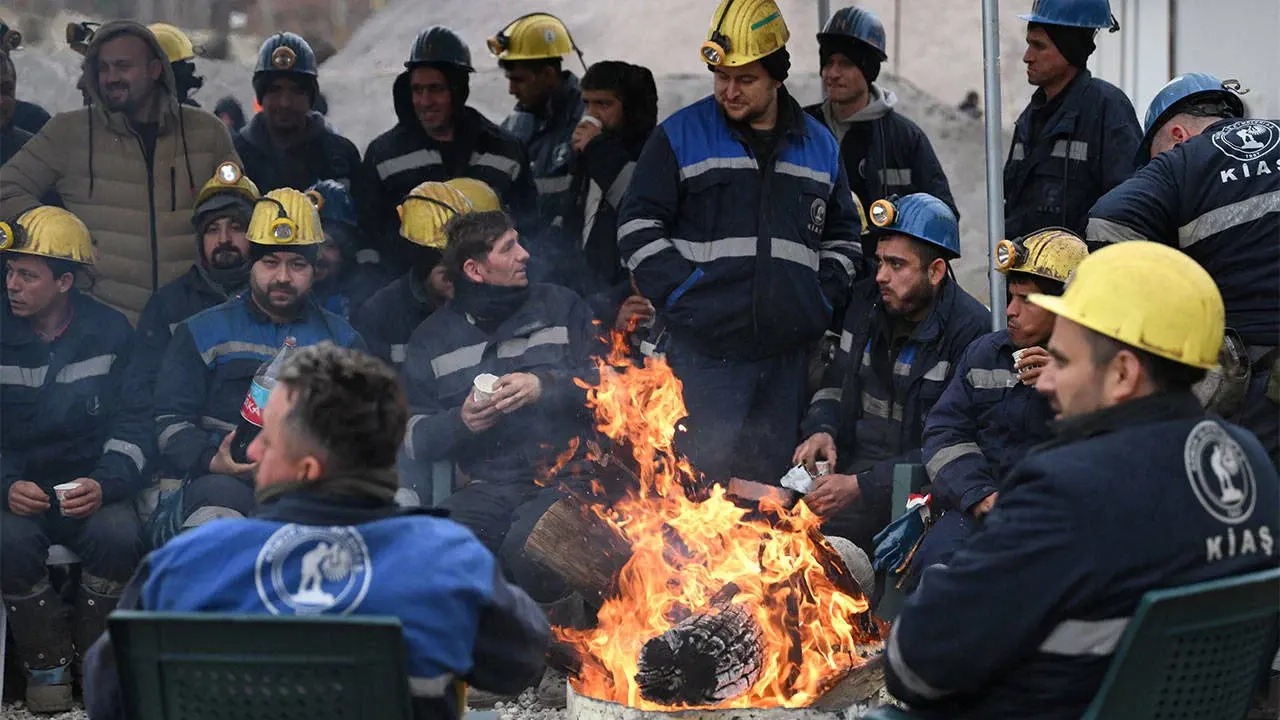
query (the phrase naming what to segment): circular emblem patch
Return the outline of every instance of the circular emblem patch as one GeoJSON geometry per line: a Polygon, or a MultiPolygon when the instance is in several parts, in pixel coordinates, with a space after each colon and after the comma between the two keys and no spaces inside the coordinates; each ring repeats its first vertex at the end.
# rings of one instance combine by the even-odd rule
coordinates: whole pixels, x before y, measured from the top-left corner
{"type": "Polygon", "coordinates": [[[1215,146],[1226,155],[1242,161],[1248,161],[1256,159],[1267,154],[1280,145],[1280,127],[1271,121],[1249,119],[1232,123],[1214,133],[1211,139],[1215,146]]]}
{"type": "Polygon", "coordinates": [[[353,527],[325,527],[290,524],[282,527],[270,536],[259,552],[255,565],[257,592],[268,611],[276,615],[324,613],[346,615],[357,609],[367,594],[372,578],[372,566],[368,549],[362,537],[353,527]]]}
{"type": "Polygon", "coordinates": [[[1205,420],[1194,427],[1188,436],[1184,448],[1184,460],[1189,481],[1194,494],[1208,513],[1221,522],[1234,525],[1246,521],[1253,512],[1257,495],[1255,476],[1242,447],[1217,422],[1205,420]]]}
{"type": "Polygon", "coordinates": [[[825,218],[827,210],[825,201],[821,199],[815,199],[812,203],[810,209],[810,225],[809,230],[819,234],[822,232],[825,222],[825,218]]]}

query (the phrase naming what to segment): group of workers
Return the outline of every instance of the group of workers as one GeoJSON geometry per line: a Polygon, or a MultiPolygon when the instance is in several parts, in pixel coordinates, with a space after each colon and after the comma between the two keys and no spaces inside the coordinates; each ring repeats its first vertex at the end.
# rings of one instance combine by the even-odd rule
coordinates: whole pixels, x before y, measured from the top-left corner
{"type": "MultiPolygon", "coordinates": [[[[488,40],[518,104],[500,126],[466,104],[474,60],[459,34],[436,24],[420,32],[392,89],[397,124],[360,152],[319,114],[316,54],[300,35],[278,32],[262,44],[252,82],[262,109],[237,132],[189,101],[191,72],[175,73],[169,31],[115,20],[83,36],[85,108],[57,114],[6,151],[0,175],[0,245],[7,291],[0,319],[0,464],[4,493],[0,588],[32,711],[65,710],[81,680],[92,717],[125,716],[104,621],[112,609],[400,615],[420,716],[458,712],[456,683],[512,694],[542,678],[548,621],[575,597],[560,577],[524,553],[525,538],[556,499],[592,492],[584,440],[595,432],[585,396],[608,332],[629,334],[638,356],[662,356],[681,381],[688,414],[678,444],[709,485],[739,478],[774,484],[795,464],[815,475],[804,502],[831,535],[851,539],[878,567],[873,603],[890,583],[912,591],[886,645],[889,689],[920,712],[954,716],[1078,716],[1101,682],[1114,639],[1146,590],[1277,566],[1279,491],[1280,124],[1246,117],[1236,84],[1195,72],[1173,79],[1154,100],[1141,127],[1126,96],[1085,69],[1098,30],[1115,25],[1106,0],[1040,0],[1027,18],[1027,78],[1038,89],[1017,123],[1004,174],[1008,236],[991,260],[1007,278],[1006,331],[990,333],[990,312],[956,281],[950,263],[962,255],[957,208],[929,140],[876,81],[887,52],[883,24],[864,7],[839,9],[818,35],[825,100],[805,108],[787,91],[789,29],[775,0],[720,0],[699,53],[714,92],[657,123],[657,85],[648,69],[618,60],[592,64],[580,81],[560,63],[578,50],[562,21],[544,12],[517,17],[488,40]],[[922,462],[932,484],[928,511],[890,522],[893,468],[922,462]],[[453,468],[457,487],[435,512],[405,510],[407,479],[441,460],[453,468]],[[67,545],[81,560],[78,588],[59,588],[44,563],[51,544],[67,545]]],[[[11,41],[0,39],[0,132],[17,133],[11,41]]]]}

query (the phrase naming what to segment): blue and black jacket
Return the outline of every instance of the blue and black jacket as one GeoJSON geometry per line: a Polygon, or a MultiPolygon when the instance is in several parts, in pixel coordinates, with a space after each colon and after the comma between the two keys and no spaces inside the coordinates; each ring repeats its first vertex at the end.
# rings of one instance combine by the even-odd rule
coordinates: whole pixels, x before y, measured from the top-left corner
{"type": "Polygon", "coordinates": [[[264,112],[257,113],[244,128],[232,135],[235,149],[243,164],[244,172],[264,194],[274,189],[288,187],[303,191],[321,180],[332,179],[350,187],[360,165],[360,153],[352,142],[329,128],[323,115],[313,110],[306,119],[308,127],[306,138],[298,144],[287,148],[278,148],[272,141],[268,132],[264,112]]]}
{"type": "Polygon", "coordinates": [[[370,353],[384,360],[400,370],[405,362],[408,343],[414,331],[436,308],[424,286],[425,279],[421,277],[417,271],[411,270],[369,297],[351,317],[352,324],[367,344],[370,353]]]}

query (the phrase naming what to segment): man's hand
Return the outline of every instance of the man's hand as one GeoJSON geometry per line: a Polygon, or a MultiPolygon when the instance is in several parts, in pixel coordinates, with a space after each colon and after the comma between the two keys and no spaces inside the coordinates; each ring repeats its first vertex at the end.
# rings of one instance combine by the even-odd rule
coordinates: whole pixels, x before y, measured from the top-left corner
{"type": "Polygon", "coordinates": [[[648,299],[640,295],[632,295],[625,300],[620,307],[615,322],[615,329],[631,332],[642,322],[650,320],[655,316],[655,308],[648,299]]]}
{"type": "Polygon", "coordinates": [[[102,492],[100,484],[92,478],[82,477],[75,479],[79,486],[67,493],[65,497],[60,503],[62,514],[69,517],[80,519],[87,517],[100,508],[102,504],[102,492]]]}
{"type": "Polygon", "coordinates": [[[541,380],[535,375],[530,373],[512,373],[501,377],[495,385],[492,401],[494,408],[502,414],[508,414],[528,405],[536,403],[541,396],[542,388],[541,380]]]}
{"type": "Polygon", "coordinates": [[[468,392],[460,411],[463,424],[474,434],[478,434],[492,428],[497,422],[501,415],[497,409],[493,397],[482,403],[477,401],[474,392],[468,392]]]}
{"type": "Polygon", "coordinates": [[[860,497],[861,493],[856,475],[829,474],[815,478],[813,489],[804,498],[805,504],[817,515],[826,518],[851,505],[860,497]]]}
{"type": "Polygon", "coordinates": [[[994,506],[998,497],[999,492],[994,492],[984,498],[972,507],[969,512],[975,518],[981,518],[987,514],[994,506]]]}
{"type": "Polygon", "coordinates": [[[583,118],[575,128],[571,137],[571,147],[575,153],[582,153],[587,145],[602,132],[602,126],[596,118],[585,114],[583,118]]]}
{"type": "Polygon", "coordinates": [[[831,468],[835,468],[837,456],[835,440],[829,433],[819,432],[812,435],[799,445],[794,452],[792,463],[799,465],[804,465],[811,475],[816,473],[816,461],[823,460],[829,463],[831,468]]]}
{"type": "Polygon", "coordinates": [[[257,468],[257,463],[242,464],[234,461],[231,457],[230,447],[235,433],[234,430],[225,436],[219,447],[217,452],[210,462],[208,471],[213,474],[247,478],[251,477],[257,468]]]}
{"type": "Polygon", "coordinates": [[[32,516],[41,514],[49,509],[51,505],[49,496],[35,483],[24,480],[20,480],[11,485],[8,495],[9,508],[12,513],[19,516],[32,516]]]}
{"type": "Polygon", "coordinates": [[[1046,350],[1038,346],[1024,348],[1019,359],[1015,364],[1014,368],[1019,380],[1025,385],[1034,387],[1036,380],[1040,375],[1044,368],[1052,359],[1046,350]]]}

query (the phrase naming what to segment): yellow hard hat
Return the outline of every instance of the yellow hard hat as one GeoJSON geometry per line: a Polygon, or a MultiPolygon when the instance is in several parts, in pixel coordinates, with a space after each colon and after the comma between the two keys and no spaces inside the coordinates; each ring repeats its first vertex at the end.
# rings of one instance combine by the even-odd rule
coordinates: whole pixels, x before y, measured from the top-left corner
{"type": "Polygon", "coordinates": [[[993,261],[995,267],[1000,273],[1019,272],[1065,283],[1080,263],[1088,254],[1088,249],[1083,239],[1065,228],[1051,227],[1034,232],[1015,240],[1001,240],[996,246],[993,261]]]}
{"type": "Polygon", "coordinates": [[[154,23],[147,26],[158,41],[170,63],[194,59],[195,55],[195,49],[189,37],[181,30],[175,26],[165,23],[154,23]]]}
{"type": "Polygon", "coordinates": [[[524,15],[512,21],[487,41],[489,51],[501,61],[515,61],[553,58],[566,56],[575,50],[575,46],[564,23],[552,14],[539,12],[524,15]]]}
{"type": "Polygon", "coordinates": [[[0,222],[0,249],[6,252],[32,255],[90,265],[94,263],[94,250],[89,230],[79,218],[67,210],[51,206],[39,206],[22,213],[14,222],[0,222]]]}
{"type": "Polygon", "coordinates": [[[445,224],[454,216],[471,212],[475,209],[465,194],[451,185],[441,182],[427,181],[413,188],[397,208],[401,223],[400,234],[407,240],[420,246],[442,250],[446,247],[446,239],[443,230],[445,224]]]}
{"type": "Polygon", "coordinates": [[[860,222],[860,235],[866,235],[870,233],[868,219],[862,202],[855,192],[851,192],[852,199],[860,222]]]}
{"type": "Polygon", "coordinates": [[[301,246],[322,244],[324,240],[320,218],[311,198],[301,191],[287,187],[270,191],[257,199],[245,236],[253,243],[275,246],[301,246]]]}
{"type": "Polygon", "coordinates": [[[700,58],[710,66],[739,67],[758,60],[782,48],[789,39],[790,33],[775,0],[722,0],[712,19],[711,26],[706,40],[699,49],[700,58]]]}
{"type": "Polygon", "coordinates": [[[1210,275],[1197,263],[1182,252],[1161,244],[1144,241],[1131,241],[1108,246],[1089,255],[1080,263],[1061,297],[1033,294],[1028,299],[1035,305],[1117,341],[1179,363],[1205,369],[1216,366],[1225,331],[1224,306],[1220,292],[1210,275]]]}
{"type": "Polygon", "coordinates": [[[446,181],[446,184],[462,193],[470,203],[474,211],[482,212],[487,211],[497,211],[502,209],[500,199],[494,190],[485,182],[477,179],[466,177],[459,177],[446,181]]]}
{"type": "Polygon", "coordinates": [[[240,166],[234,162],[228,161],[219,165],[213,177],[206,182],[197,196],[194,205],[196,209],[212,196],[225,193],[241,195],[251,203],[256,202],[260,196],[258,188],[243,172],[240,166]]]}

